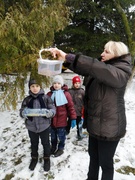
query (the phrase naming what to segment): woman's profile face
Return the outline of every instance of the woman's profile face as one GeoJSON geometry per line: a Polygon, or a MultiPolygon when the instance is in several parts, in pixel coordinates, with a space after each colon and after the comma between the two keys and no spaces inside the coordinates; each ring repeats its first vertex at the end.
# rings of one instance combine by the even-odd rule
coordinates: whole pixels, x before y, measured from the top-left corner
{"type": "Polygon", "coordinates": [[[101,55],[101,61],[107,61],[115,57],[115,55],[110,52],[106,49],[105,48],[101,55]]]}

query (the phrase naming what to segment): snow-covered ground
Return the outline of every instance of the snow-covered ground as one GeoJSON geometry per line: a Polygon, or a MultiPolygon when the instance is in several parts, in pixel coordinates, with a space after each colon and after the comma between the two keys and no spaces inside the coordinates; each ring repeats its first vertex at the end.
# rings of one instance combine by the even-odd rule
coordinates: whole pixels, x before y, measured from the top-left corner
{"type": "MultiPolygon", "coordinates": [[[[21,104],[19,102],[18,106],[18,110],[14,111],[8,111],[0,112],[0,118],[1,116],[0,125],[0,180],[84,180],[87,178],[87,174],[89,162],[89,158],[87,150],[88,146],[88,139],[87,135],[82,141],[76,141],[76,128],[72,129],[70,134],[67,137],[64,154],[57,158],[51,157],[51,169],[48,173],[43,171],[43,160],[42,155],[43,150],[40,142],[39,149],[39,160],[37,165],[34,171],[30,171],[28,168],[30,161],[30,144],[28,135],[25,127],[24,122],[19,116],[19,109],[21,104]]],[[[135,179],[135,91],[132,89],[135,89],[135,82],[130,85],[130,86],[125,95],[126,104],[127,124],[127,133],[125,137],[121,139],[116,152],[114,159],[114,163],[115,171],[114,180],[131,180],[135,179]],[[131,167],[129,168],[132,172],[125,174],[124,167],[131,167]]],[[[71,78],[74,74],[67,75],[65,72],[64,77],[70,84],[71,78]]]]}

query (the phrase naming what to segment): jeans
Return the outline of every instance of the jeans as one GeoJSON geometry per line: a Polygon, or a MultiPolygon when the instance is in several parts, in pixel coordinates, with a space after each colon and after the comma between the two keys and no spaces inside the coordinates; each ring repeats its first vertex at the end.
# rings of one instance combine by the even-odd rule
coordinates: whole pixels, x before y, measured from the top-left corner
{"type": "Polygon", "coordinates": [[[102,170],[102,175],[101,180],[113,180],[114,169],[113,164],[113,158],[119,141],[107,141],[99,140],[95,138],[91,137],[89,137],[89,143],[88,152],[90,156],[90,162],[89,166],[88,179],[86,180],[98,180],[99,170],[100,165],[102,170]]]}
{"type": "Polygon", "coordinates": [[[50,144],[49,137],[50,127],[45,130],[39,133],[36,133],[28,130],[29,138],[30,136],[31,146],[31,157],[38,157],[38,152],[39,138],[41,139],[41,143],[43,146],[44,153],[44,157],[50,157],[50,144]]]}
{"type": "Polygon", "coordinates": [[[57,147],[59,150],[63,150],[65,145],[66,133],[65,127],[53,128],[52,126],[51,131],[51,140],[52,148],[56,149],[57,147]]]}

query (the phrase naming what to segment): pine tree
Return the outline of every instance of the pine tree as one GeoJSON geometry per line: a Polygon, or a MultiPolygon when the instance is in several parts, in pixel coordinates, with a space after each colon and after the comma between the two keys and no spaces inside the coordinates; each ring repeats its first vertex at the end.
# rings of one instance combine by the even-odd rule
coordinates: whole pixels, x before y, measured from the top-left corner
{"type": "MultiPolygon", "coordinates": [[[[1,108],[16,108],[18,98],[18,94],[20,94],[22,99],[24,95],[24,87],[28,74],[28,73],[37,75],[37,60],[39,57],[38,53],[41,48],[45,48],[54,45],[54,33],[62,29],[68,24],[69,20],[69,13],[68,9],[65,5],[66,0],[22,0],[24,1],[18,0],[19,1],[13,0],[14,1],[6,0],[0,0],[0,53],[0,72],[2,79],[0,82],[1,91],[2,91],[0,98],[1,104],[1,108]]],[[[49,81],[49,78],[43,76],[39,78],[47,85],[49,81]]]]}
{"type": "Polygon", "coordinates": [[[135,11],[130,12],[130,7],[135,5],[135,1],[133,0],[129,1],[125,0],[115,0],[111,1],[105,0],[91,0],[87,1],[83,0],[68,0],[67,3],[71,10],[72,14],[71,18],[72,22],[62,31],[56,33],[55,41],[58,47],[69,52],[81,52],[87,55],[93,56],[95,57],[99,56],[103,49],[103,45],[110,40],[122,41],[129,46],[131,52],[134,57],[135,51],[135,40],[133,36],[135,30],[134,25],[134,21],[135,11]]]}

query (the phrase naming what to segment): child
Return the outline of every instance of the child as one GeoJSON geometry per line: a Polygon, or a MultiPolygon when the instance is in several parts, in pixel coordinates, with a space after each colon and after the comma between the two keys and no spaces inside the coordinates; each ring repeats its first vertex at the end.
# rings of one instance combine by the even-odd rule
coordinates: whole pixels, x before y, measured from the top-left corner
{"type": "Polygon", "coordinates": [[[28,133],[30,138],[31,144],[31,162],[29,166],[29,169],[33,171],[38,161],[38,150],[39,138],[41,139],[41,143],[42,143],[44,151],[44,171],[49,171],[50,169],[50,149],[49,134],[50,130],[51,118],[55,115],[56,111],[55,105],[54,104],[50,97],[46,95],[45,94],[43,89],[41,89],[40,83],[39,83],[35,80],[33,79],[29,81],[29,96],[28,96],[23,100],[20,111],[20,115],[21,117],[26,119],[25,123],[27,130],[28,128],[28,133]]]}
{"type": "MultiPolygon", "coordinates": [[[[82,114],[84,103],[84,96],[85,92],[83,88],[81,88],[81,80],[79,76],[74,76],[72,80],[72,83],[73,85],[71,89],[69,89],[69,91],[72,97],[74,104],[75,109],[76,111],[77,117],[76,121],[77,127],[77,136],[78,140],[81,140],[82,139],[81,132],[81,128],[78,126],[81,124],[82,116],[84,114],[82,114]]],[[[71,122],[70,118],[69,116],[68,123],[68,124],[66,128],[67,134],[70,132],[71,122]]]]}
{"type": "Polygon", "coordinates": [[[53,78],[53,82],[51,87],[50,88],[51,91],[47,93],[52,99],[54,102],[56,106],[56,115],[53,117],[51,125],[51,146],[52,144],[51,150],[51,154],[53,154],[55,158],[63,154],[64,153],[63,149],[64,150],[66,136],[66,132],[67,120],[68,114],[70,114],[71,120],[74,121],[75,121],[76,117],[76,113],[74,107],[74,106],[71,95],[70,94],[68,91],[68,89],[67,85],[64,85],[64,81],[62,77],[63,76],[57,75],[53,78]]]}

